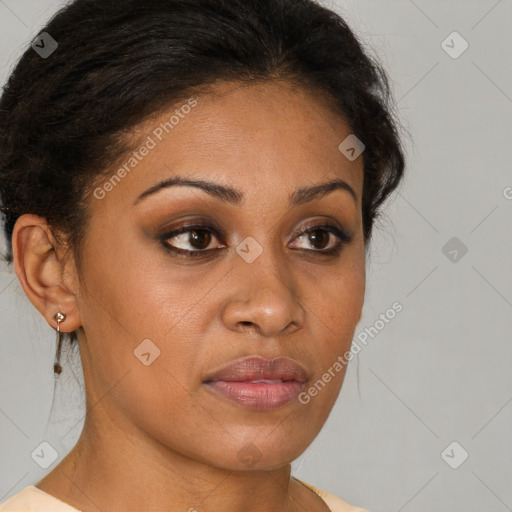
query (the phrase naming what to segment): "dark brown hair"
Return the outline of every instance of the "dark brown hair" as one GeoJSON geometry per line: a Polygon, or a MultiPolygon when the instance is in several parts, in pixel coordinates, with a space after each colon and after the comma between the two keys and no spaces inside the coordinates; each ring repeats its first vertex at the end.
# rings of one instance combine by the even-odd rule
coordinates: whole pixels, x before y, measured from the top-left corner
{"type": "MultiPolygon", "coordinates": [[[[349,124],[352,131],[365,145],[362,214],[364,237],[367,245],[382,204],[400,182],[404,171],[404,156],[392,107],[390,89],[386,75],[379,63],[365,51],[343,19],[337,14],[312,0],[100,0],[76,0],[57,13],[43,29],[59,46],[45,59],[29,46],[9,77],[0,100],[0,199],[4,208],[4,229],[8,244],[4,260],[12,264],[12,234],[17,218],[24,213],[33,213],[46,219],[59,244],[64,238],[80,270],[80,245],[86,233],[89,200],[95,185],[111,165],[130,149],[124,134],[148,117],[220,80],[246,82],[279,79],[287,80],[329,99],[333,109],[340,113],[349,124]]],[[[68,333],[71,341],[76,340],[76,332],[68,333]]]]}

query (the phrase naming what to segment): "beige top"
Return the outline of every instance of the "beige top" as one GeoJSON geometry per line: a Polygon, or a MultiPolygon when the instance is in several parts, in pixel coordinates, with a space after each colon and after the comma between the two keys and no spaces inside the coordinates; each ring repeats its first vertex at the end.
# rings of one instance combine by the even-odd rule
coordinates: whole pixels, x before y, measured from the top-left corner
{"type": "MultiPolygon", "coordinates": [[[[16,494],[0,505],[0,512],[81,512],[73,507],[36,487],[31,485],[26,487],[21,491],[16,494]]],[[[350,505],[336,496],[297,479],[301,483],[312,490],[323,499],[332,512],[367,512],[364,510],[350,505]]]]}

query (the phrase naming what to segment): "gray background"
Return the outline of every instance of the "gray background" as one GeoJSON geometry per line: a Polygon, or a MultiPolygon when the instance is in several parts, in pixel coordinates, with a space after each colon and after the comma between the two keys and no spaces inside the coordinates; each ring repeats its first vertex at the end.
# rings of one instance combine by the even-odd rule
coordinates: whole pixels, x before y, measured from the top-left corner
{"type": "MultiPolygon", "coordinates": [[[[372,337],[350,365],[339,400],[326,425],[310,448],[292,465],[296,476],[373,512],[462,511],[512,511],[511,463],[512,459],[512,276],[512,174],[511,170],[512,58],[512,0],[435,1],[431,0],[342,0],[326,4],[339,12],[382,60],[391,77],[402,123],[412,138],[405,140],[409,159],[406,181],[388,204],[387,215],[376,230],[367,270],[367,292],[363,315],[355,335],[374,325],[396,300],[404,309],[372,337]],[[452,56],[462,48],[462,40],[452,35],[447,40],[449,55],[440,44],[455,30],[470,46],[457,59],[452,56]],[[458,238],[446,250],[442,248],[454,237],[458,238]]],[[[0,501],[40,479],[48,470],[41,469],[29,456],[42,440],[49,440],[63,456],[80,433],[82,409],[69,410],[69,403],[80,404],[80,389],[77,383],[67,386],[68,417],[46,431],[54,380],[50,372],[55,334],[25,297],[15,274],[2,265],[0,276],[0,441],[0,501]]],[[[2,83],[15,60],[61,1],[0,0],[0,76],[2,83]]]]}

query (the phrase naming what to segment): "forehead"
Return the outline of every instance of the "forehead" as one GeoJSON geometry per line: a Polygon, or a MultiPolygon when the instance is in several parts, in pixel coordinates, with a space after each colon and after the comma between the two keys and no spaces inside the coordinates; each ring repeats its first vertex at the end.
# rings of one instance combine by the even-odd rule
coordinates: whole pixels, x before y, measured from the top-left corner
{"type": "Polygon", "coordinates": [[[132,131],[135,151],[145,145],[152,147],[136,162],[113,193],[121,201],[132,201],[136,196],[159,180],[183,173],[199,178],[213,180],[247,191],[247,195],[265,191],[271,195],[290,191],[298,186],[312,185],[329,178],[340,177],[347,181],[357,193],[360,199],[363,179],[362,157],[352,161],[348,160],[337,147],[351,134],[350,126],[334,110],[326,97],[282,81],[254,84],[218,83],[205,92],[183,100],[153,116],[132,131]]]}

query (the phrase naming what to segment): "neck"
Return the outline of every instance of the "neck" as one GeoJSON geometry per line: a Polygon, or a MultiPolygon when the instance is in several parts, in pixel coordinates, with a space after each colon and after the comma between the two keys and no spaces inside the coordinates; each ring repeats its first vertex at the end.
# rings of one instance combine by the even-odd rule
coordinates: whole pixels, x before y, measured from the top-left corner
{"type": "Polygon", "coordinates": [[[51,494],[84,512],[103,510],[123,510],[127,512],[145,510],[158,510],[164,512],[208,510],[222,510],[226,512],[269,512],[277,510],[287,512],[303,510],[298,500],[312,500],[311,496],[304,496],[305,488],[292,478],[290,464],[271,470],[244,470],[234,471],[209,465],[189,458],[140,435],[134,435],[126,425],[120,428],[119,421],[115,419],[115,428],[105,428],[105,418],[100,422],[89,414],[79,440],[74,448],[52,472],[37,484],[40,489],[51,494]]]}

